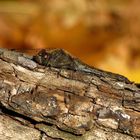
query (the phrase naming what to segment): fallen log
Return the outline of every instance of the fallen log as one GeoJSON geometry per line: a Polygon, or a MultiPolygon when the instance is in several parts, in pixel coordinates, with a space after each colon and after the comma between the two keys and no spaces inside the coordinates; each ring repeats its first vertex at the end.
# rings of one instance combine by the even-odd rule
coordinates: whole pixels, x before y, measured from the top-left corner
{"type": "Polygon", "coordinates": [[[0,115],[1,120],[0,123],[0,139],[6,140],[10,137],[13,140],[31,139],[40,140],[47,139],[82,140],[91,140],[95,139],[102,140],[136,140],[140,139],[140,89],[139,85],[129,81],[126,77],[116,74],[100,70],[85,64],[78,59],[61,49],[45,50],[40,51],[38,54],[32,57],[15,51],[11,51],[3,49],[0,49],[0,115]]]}

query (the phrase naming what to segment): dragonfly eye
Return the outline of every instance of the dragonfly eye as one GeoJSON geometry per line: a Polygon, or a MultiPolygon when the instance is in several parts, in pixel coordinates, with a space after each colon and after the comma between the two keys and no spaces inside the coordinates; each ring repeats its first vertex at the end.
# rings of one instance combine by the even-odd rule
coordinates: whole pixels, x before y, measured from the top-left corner
{"type": "Polygon", "coordinates": [[[44,58],[47,59],[48,57],[47,53],[46,55],[45,53],[44,58]]]}

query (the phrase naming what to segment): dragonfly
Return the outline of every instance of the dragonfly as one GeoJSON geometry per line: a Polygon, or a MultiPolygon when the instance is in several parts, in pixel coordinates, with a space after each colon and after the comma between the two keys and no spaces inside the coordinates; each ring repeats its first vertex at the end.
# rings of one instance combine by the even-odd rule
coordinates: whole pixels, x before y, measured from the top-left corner
{"type": "Polygon", "coordinates": [[[86,73],[93,74],[99,77],[108,77],[112,79],[112,78],[122,82],[129,83],[131,83],[127,78],[121,75],[112,73],[110,72],[104,71],[96,68],[92,66],[90,66],[86,64],[79,59],[73,56],[69,53],[66,51],[62,49],[42,49],[38,54],[33,56],[33,60],[39,64],[48,67],[52,67],[56,68],[65,69],[71,70],[84,72],[86,73]]]}

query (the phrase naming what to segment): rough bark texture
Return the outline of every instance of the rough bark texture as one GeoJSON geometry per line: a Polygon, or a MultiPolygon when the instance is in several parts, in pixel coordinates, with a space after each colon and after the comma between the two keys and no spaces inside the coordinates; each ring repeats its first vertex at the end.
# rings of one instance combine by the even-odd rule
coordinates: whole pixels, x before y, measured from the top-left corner
{"type": "Polygon", "coordinates": [[[57,68],[40,65],[31,59],[33,58],[23,54],[8,50],[0,49],[0,140],[51,140],[55,139],[74,140],[140,140],[140,90],[139,85],[132,83],[126,78],[122,76],[94,69],[92,73],[85,70],[83,71],[64,68],[57,68]]]}

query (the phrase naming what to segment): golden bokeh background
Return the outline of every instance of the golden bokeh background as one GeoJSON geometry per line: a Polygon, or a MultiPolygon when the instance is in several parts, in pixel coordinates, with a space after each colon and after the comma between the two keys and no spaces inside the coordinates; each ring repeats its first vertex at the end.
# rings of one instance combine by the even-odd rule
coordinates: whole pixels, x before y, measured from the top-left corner
{"type": "Polygon", "coordinates": [[[140,1],[138,0],[0,0],[0,47],[3,47],[11,49],[16,49],[25,53],[34,54],[42,48],[62,48],[68,51],[86,63],[105,70],[110,71],[124,75],[133,81],[140,83],[140,7],[139,9],[140,1]]]}

